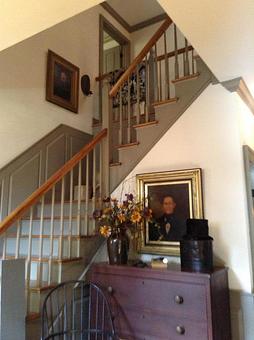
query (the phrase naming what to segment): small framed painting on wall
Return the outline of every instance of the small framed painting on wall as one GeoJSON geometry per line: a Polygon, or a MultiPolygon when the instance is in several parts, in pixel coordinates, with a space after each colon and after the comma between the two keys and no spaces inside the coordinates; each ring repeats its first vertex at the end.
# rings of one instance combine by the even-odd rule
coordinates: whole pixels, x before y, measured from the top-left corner
{"type": "Polygon", "coordinates": [[[79,68],[55,53],[49,49],[48,53],[47,66],[46,93],[46,100],[62,107],[73,112],[78,113],[79,84],[79,68]]]}

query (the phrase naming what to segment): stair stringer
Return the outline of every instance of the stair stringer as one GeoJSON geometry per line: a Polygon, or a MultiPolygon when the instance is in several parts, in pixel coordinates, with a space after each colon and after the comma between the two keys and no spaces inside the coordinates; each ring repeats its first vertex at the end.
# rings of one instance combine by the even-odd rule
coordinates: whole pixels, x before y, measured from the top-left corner
{"type": "Polygon", "coordinates": [[[119,149],[119,161],[121,165],[110,168],[110,192],[113,192],[114,190],[145,156],[151,149],[175,123],[188,108],[199,96],[214,79],[213,75],[201,58],[197,57],[196,59],[197,65],[197,70],[200,74],[197,78],[175,83],[175,90],[176,96],[180,99],[176,102],[162,105],[155,107],[155,119],[158,120],[158,124],[137,129],[137,140],[140,144],[130,147],[119,149]]]}

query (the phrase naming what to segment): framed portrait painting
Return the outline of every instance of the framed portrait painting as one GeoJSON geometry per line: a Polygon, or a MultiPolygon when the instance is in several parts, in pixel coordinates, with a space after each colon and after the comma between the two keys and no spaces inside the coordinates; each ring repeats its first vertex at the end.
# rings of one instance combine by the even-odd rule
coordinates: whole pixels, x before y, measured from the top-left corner
{"type": "Polygon", "coordinates": [[[186,233],[186,220],[189,218],[203,218],[202,186],[201,169],[191,169],[189,170],[182,170],[165,172],[141,174],[137,176],[137,189],[139,200],[148,208],[152,210],[153,218],[149,223],[147,220],[143,226],[139,241],[139,251],[145,253],[168,255],[180,255],[179,242],[186,233]]]}
{"type": "Polygon", "coordinates": [[[79,68],[50,50],[48,51],[47,68],[46,91],[46,100],[51,102],[73,112],[77,113],[78,111],[79,82],[79,68]]]}

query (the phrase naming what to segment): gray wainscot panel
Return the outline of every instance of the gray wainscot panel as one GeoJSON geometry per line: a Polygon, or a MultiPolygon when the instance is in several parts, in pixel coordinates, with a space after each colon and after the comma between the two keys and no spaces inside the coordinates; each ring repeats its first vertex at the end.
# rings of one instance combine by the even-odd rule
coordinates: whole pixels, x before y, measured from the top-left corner
{"type": "Polygon", "coordinates": [[[20,155],[0,170],[0,216],[1,220],[5,217],[57,170],[86,144],[92,139],[92,135],[86,133],[65,125],[60,125],[20,155]]]}

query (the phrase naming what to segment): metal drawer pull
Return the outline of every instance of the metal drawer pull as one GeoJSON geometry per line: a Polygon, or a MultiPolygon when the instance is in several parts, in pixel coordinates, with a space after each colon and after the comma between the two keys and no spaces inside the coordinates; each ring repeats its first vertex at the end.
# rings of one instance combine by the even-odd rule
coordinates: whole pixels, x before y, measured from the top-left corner
{"type": "Polygon", "coordinates": [[[109,294],[112,294],[113,293],[113,289],[110,285],[107,289],[109,294]]]}
{"type": "Polygon", "coordinates": [[[176,332],[181,335],[185,334],[185,328],[183,326],[179,326],[179,324],[176,328],[176,332]]]}
{"type": "Polygon", "coordinates": [[[176,295],[175,298],[175,303],[179,304],[183,304],[184,300],[182,296],[176,295]]]}

